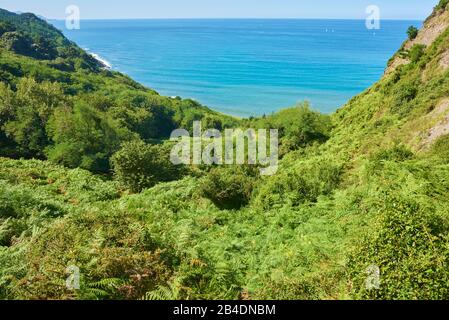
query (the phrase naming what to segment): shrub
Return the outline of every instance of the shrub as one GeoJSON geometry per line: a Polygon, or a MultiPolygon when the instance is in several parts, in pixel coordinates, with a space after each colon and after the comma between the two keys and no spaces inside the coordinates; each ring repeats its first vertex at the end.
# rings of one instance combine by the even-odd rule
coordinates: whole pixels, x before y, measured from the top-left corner
{"type": "Polygon", "coordinates": [[[418,88],[420,87],[420,80],[415,80],[406,80],[400,83],[395,90],[393,97],[391,108],[391,111],[403,117],[409,114],[413,107],[409,102],[413,101],[415,99],[419,92],[418,88]]]}
{"type": "Polygon", "coordinates": [[[440,0],[439,4],[437,5],[435,9],[438,10],[445,9],[449,3],[449,0],[440,0]]]}
{"type": "Polygon", "coordinates": [[[379,214],[372,226],[377,226],[377,230],[371,234],[363,241],[348,264],[352,270],[353,281],[357,297],[364,299],[446,299],[449,294],[449,278],[448,273],[449,263],[447,252],[449,224],[443,213],[444,209],[440,210],[424,197],[413,199],[413,195],[409,196],[389,195],[387,194],[379,214]],[[365,285],[367,277],[366,271],[369,265],[376,265],[380,270],[380,287],[376,290],[367,290],[365,285]]]}
{"type": "Polygon", "coordinates": [[[294,108],[283,110],[277,114],[264,120],[268,122],[262,126],[266,128],[278,128],[281,138],[282,149],[286,151],[305,147],[314,143],[315,142],[323,143],[329,138],[331,130],[331,122],[329,116],[322,114],[311,109],[308,103],[305,103],[294,108]]]}
{"type": "Polygon", "coordinates": [[[202,185],[201,191],[204,196],[209,199],[218,207],[222,209],[238,209],[248,204],[250,200],[258,174],[258,169],[250,166],[234,166],[230,167],[222,167],[213,169],[207,176],[202,185]]]}
{"type": "Polygon", "coordinates": [[[55,221],[44,229],[37,231],[38,235],[33,242],[27,249],[26,256],[28,266],[20,279],[10,279],[9,287],[13,288],[16,298],[29,299],[85,299],[89,300],[104,299],[139,299],[148,291],[154,289],[156,285],[164,284],[169,278],[172,272],[169,262],[169,257],[162,246],[153,239],[146,228],[131,214],[121,212],[109,213],[104,212],[91,214],[87,211],[80,215],[69,217],[55,221]],[[68,276],[67,267],[73,265],[80,268],[80,290],[74,291],[67,289],[65,282],[68,276]]]}
{"type": "Polygon", "coordinates": [[[441,160],[446,163],[449,163],[449,134],[441,137],[436,141],[431,150],[434,155],[441,160]]]}
{"type": "Polygon", "coordinates": [[[316,202],[319,196],[324,195],[330,195],[339,184],[342,171],[342,166],[329,159],[313,159],[306,162],[301,162],[296,166],[283,172],[269,178],[269,180],[264,182],[260,189],[256,199],[256,204],[265,209],[286,205],[293,206],[297,206],[306,202],[316,202]]]}
{"type": "Polygon", "coordinates": [[[63,215],[66,212],[58,204],[51,200],[41,198],[34,195],[32,190],[21,186],[17,187],[0,181],[0,246],[8,246],[12,244],[14,238],[20,237],[22,233],[28,230],[33,226],[38,227],[41,222],[63,215]]]}
{"type": "Polygon", "coordinates": [[[138,140],[124,143],[118,152],[114,154],[111,160],[115,177],[121,184],[133,192],[139,192],[146,188],[152,187],[158,183],[180,179],[186,172],[185,166],[173,165],[170,161],[170,145],[150,145],[138,140]]]}
{"type": "Polygon", "coordinates": [[[406,146],[402,144],[397,144],[392,147],[388,149],[383,149],[379,151],[371,157],[371,160],[376,161],[392,161],[401,162],[403,161],[412,159],[414,157],[414,153],[406,146]]]}
{"type": "Polygon", "coordinates": [[[426,47],[425,45],[419,44],[415,44],[410,50],[408,55],[411,61],[414,63],[418,62],[424,54],[426,47]]]}
{"type": "Polygon", "coordinates": [[[407,33],[409,40],[413,40],[416,39],[417,36],[419,31],[415,26],[410,26],[407,31],[407,33]]]}

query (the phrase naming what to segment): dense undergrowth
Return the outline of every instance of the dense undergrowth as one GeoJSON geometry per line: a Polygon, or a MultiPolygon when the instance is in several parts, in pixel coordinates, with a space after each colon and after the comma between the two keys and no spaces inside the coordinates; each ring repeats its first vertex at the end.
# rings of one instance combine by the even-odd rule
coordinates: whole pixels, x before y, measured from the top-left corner
{"type": "MultiPolygon", "coordinates": [[[[192,101],[162,97],[120,74],[104,70],[99,65],[85,66],[80,51],[69,57],[61,56],[61,50],[73,45],[56,36],[55,49],[67,69],[55,68],[53,57],[14,51],[11,45],[0,48],[0,127],[0,287],[0,299],[373,299],[448,299],[449,292],[449,135],[443,135],[430,144],[422,133],[440,121],[446,114],[434,114],[442,100],[449,97],[449,70],[439,66],[440,56],[448,51],[449,35],[447,30],[430,46],[402,52],[410,60],[332,115],[321,115],[306,104],[261,118],[240,120],[218,114],[192,101]],[[281,158],[277,175],[262,177],[254,167],[172,166],[167,157],[171,145],[164,141],[175,126],[190,129],[194,120],[201,120],[204,127],[279,128],[281,158]],[[80,290],[70,290],[66,285],[70,265],[80,267],[81,285],[80,290]],[[370,266],[378,267],[380,274],[378,289],[366,287],[370,266]]],[[[443,11],[448,1],[441,1],[435,12],[443,11]]],[[[0,21],[14,22],[17,17],[5,19],[0,16],[0,21]]]]}

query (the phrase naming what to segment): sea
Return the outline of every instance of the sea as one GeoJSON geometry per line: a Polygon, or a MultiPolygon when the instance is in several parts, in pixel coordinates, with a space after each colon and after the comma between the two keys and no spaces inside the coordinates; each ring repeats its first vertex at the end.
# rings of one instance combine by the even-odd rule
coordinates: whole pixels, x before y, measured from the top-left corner
{"type": "Polygon", "coordinates": [[[317,110],[326,113],[331,113],[343,105],[352,97],[358,94],[380,79],[390,58],[400,47],[406,37],[406,31],[411,24],[419,28],[423,21],[381,20],[380,29],[368,29],[364,20],[303,20],[249,19],[223,19],[173,20],[81,20],[80,29],[68,30],[64,21],[50,21],[79,46],[103,60],[114,70],[122,72],[163,95],[194,99],[214,110],[239,117],[260,116],[307,101],[317,110]]]}

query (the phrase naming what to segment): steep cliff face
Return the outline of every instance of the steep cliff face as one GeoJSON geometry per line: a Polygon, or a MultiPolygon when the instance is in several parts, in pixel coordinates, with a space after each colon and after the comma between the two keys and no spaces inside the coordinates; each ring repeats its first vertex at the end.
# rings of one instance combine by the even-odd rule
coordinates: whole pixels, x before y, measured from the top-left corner
{"type": "MultiPolygon", "coordinates": [[[[422,45],[429,46],[445,31],[449,28],[449,10],[445,7],[437,7],[429,18],[424,23],[423,28],[419,32],[415,39],[405,41],[401,49],[390,61],[386,70],[386,74],[393,72],[398,66],[409,63],[410,59],[404,54],[408,51],[415,45],[422,45]]],[[[449,60],[449,53],[446,51],[441,57],[441,63],[444,68],[447,68],[449,60]]]]}
{"type": "Polygon", "coordinates": [[[440,138],[449,133],[449,29],[449,5],[442,1],[425,23],[414,40],[407,40],[391,60],[384,76],[380,81],[366,91],[350,100],[346,106],[336,112],[335,117],[337,125],[334,138],[329,142],[332,148],[338,145],[353,154],[368,153],[379,147],[399,142],[404,143],[416,151],[425,151],[440,138]]]}

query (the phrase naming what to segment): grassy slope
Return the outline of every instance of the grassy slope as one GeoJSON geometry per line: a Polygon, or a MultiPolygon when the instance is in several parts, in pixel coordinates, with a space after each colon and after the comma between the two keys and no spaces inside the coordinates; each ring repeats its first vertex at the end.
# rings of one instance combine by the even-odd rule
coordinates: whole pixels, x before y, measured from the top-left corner
{"type": "Polygon", "coordinates": [[[148,297],[165,298],[305,298],[343,299],[351,298],[448,298],[449,192],[449,172],[447,140],[438,143],[438,147],[422,146],[420,133],[435,125],[436,119],[427,116],[449,92],[448,71],[438,67],[439,56],[447,49],[449,32],[445,32],[424,54],[419,61],[400,68],[351,101],[333,116],[335,129],[330,140],[322,146],[289,153],[282,161],[279,173],[260,182],[249,206],[237,211],[220,210],[198,192],[203,178],[192,178],[160,185],[136,195],[127,195],[113,182],[105,181],[82,170],[69,170],[43,162],[0,159],[0,192],[2,212],[11,212],[0,230],[0,238],[13,240],[0,250],[0,296],[10,298],[125,298],[139,298],[149,289],[155,289],[148,297]],[[65,268],[70,264],[80,265],[83,276],[83,290],[74,293],[64,288],[65,268]],[[377,264],[381,271],[381,290],[365,291],[366,267],[377,264]],[[310,196],[305,201],[299,194],[300,189],[310,196]],[[17,237],[8,237],[7,232],[15,232],[17,237]],[[411,87],[419,90],[405,95],[411,87]],[[414,152],[407,150],[401,143],[408,145],[414,152]]]}

